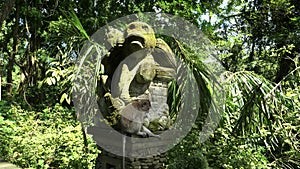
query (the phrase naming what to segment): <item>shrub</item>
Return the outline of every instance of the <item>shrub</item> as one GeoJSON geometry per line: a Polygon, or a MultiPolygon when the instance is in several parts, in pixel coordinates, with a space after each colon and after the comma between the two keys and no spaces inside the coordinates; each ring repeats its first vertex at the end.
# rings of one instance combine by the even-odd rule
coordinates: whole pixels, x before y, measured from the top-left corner
{"type": "Polygon", "coordinates": [[[0,155],[6,159],[24,168],[93,168],[98,151],[95,144],[89,136],[88,139],[88,146],[85,147],[82,135],[82,131],[80,123],[75,120],[73,114],[72,116],[74,110],[70,110],[57,105],[52,108],[45,109],[41,112],[29,111],[24,110],[19,106],[8,106],[3,102],[1,103],[0,114],[0,130],[2,134],[0,135],[1,153],[0,155]]]}

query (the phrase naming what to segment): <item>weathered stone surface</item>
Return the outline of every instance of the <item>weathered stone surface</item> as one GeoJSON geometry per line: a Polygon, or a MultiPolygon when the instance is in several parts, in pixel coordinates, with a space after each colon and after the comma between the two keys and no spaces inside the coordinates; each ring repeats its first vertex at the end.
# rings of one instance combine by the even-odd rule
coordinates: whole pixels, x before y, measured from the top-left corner
{"type": "Polygon", "coordinates": [[[156,43],[156,47],[154,51],[153,50],[153,55],[156,62],[159,63],[160,66],[163,67],[169,68],[176,69],[177,65],[176,66],[176,61],[174,55],[174,54],[168,45],[163,39],[157,38],[156,43]]]}
{"type": "Polygon", "coordinates": [[[122,44],[124,42],[124,38],[123,34],[120,30],[113,28],[109,28],[108,32],[106,34],[106,38],[107,46],[105,46],[109,49],[114,47],[118,45],[118,44],[122,44]]]}
{"type": "MultiPolygon", "coordinates": [[[[171,121],[169,115],[169,109],[167,103],[167,97],[168,83],[174,78],[176,71],[176,63],[174,55],[172,51],[166,42],[159,38],[156,39],[153,29],[147,24],[143,22],[131,22],[123,32],[112,27],[107,34],[107,39],[108,43],[112,48],[109,55],[104,60],[103,64],[107,74],[103,83],[108,89],[105,95],[111,97],[106,97],[106,101],[99,102],[102,104],[111,103],[111,105],[101,105],[101,107],[113,107],[110,112],[114,111],[119,112],[128,104],[133,100],[145,94],[150,96],[151,108],[146,115],[144,123],[146,127],[153,131],[162,131],[167,129],[171,126],[171,121]]],[[[105,110],[102,112],[108,112],[109,115],[109,111],[105,110]]],[[[111,120],[113,124],[116,120],[111,120]]]]}
{"type": "MultiPolygon", "coordinates": [[[[107,48],[110,50],[107,56],[103,59],[102,63],[104,67],[104,75],[100,76],[99,98],[100,107],[106,110],[100,111],[105,113],[104,117],[112,124],[118,123],[118,116],[123,109],[134,100],[147,96],[150,102],[151,107],[145,114],[143,125],[156,134],[161,133],[166,130],[171,126],[172,122],[169,115],[169,108],[167,103],[168,85],[175,77],[177,67],[174,55],[167,43],[163,40],[155,37],[155,33],[149,25],[143,22],[132,22],[122,31],[112,28],[106,33],[107,43],[107,48]]],[[[149,154],[142,154],[148,152],[157,152],[152,157],[140,159],[138,158],[125,158],[126,168],[137,168],[141,169],[160,168],[164,168],[165,154],[160,154],[165,145],[174,141],[168,139],[168,135],[161,138],[163,139],[153,138],[147,138],[148,143],[144,141],[140,142],[133,133],[126,142],[126,152],[136,153],[131,155],[135,157],[144,157],[149,154]]],[[[105,149],[101,148],[102,152],[99,157],[97,167],[103,169],[109,168],[106,166],[113,166],[116,168],[122,168],[124,159],[120,156],[113,155],[110,150],[122,150],[122,138],[115,132],[110,132],[111,128],[103,128],[96,123],[95,127],[90,129],[88,133],[92,134],[97,143],[101,143],[105,149]],[[92,133],[106,133],[100,136],[92,133]]]]}
{"type": "Polygon", "coordinates": [[[124,36],[127,41],[139,41],[143,47],[144,48],[154,48],[156,45],[156,41],[155,34],[152,28],[147,24],[143,22],[133,22],[128,25],[126,30],[125,31],[124,36]],[[140,41],[139,38],[142,38],[140,41]]]}
{"type": "Polygon", "coordinates": [[[134,168],[143,169],[155,169],[153,168],[160,169],[164,169],[165,167],[164,162],[165,164],[165,154],[161,154],[153,157],[145,158],[135,158],[130,160],[127,158],[125,158],[125,164],[124,163],[123,165],[124,160],[123,157],[119,156],[116,156],[104,150],[102,150],[102,152],[97,160],[97,164],[96,169],[111,169],[108,167],[114,167],[117,169],[122,169],[122,166],[126,165],[125,166],[125,169],[136,169],[134,168]]]}

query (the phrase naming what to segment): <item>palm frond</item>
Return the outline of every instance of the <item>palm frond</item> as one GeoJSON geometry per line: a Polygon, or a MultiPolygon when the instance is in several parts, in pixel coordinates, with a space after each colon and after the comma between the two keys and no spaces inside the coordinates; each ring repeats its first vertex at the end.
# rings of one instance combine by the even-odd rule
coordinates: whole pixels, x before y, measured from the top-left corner
{"type": "Polygon", "coordinates": [[[85,37],[88,41],[90,38],[83,27],[79,19],[76,14],[72,9],[71,11],[66,14],[63,10],[62,12],[67,19],[71,24],[73,26],[80,32],[82,37],[85,37]]]}
{"type": "MultiPolygon", "coordinates": [[[[175,53],[184,64],[188,67],[190,72],[187,73],[193,77],[193,79],[196,83],[196,88],[193,93],[190,94],[192,99],[198,99],[198,116],[196,120],[196,124],[203,132],[205,129],[206,134],[210,135],[217,125],[220,118],[220,114],[222,113],[222,99],[224,99],[223,90],[219,83],[216,76],[206,64],[202,60],[201,54],[197,53],[194,49],[182,44],[178,41],[174,40],[172,48],[175,53]]],[[[179,96],[184,93],[178,94],[177,92],[176,99],[181,99],[179,96]]],[[[177,106],[180,101],[176,101],[177,106]]],[[[178,110],[179,108],[175,109],[178,110]]]]}
{"type": "MultiPolygon", "coordinates": [[[[295,127],[300,125],[296,115],[299,111],[299,99],[293,95],[289,96],[284,89],[285,82],[283,81],[278,84],[274,84],[263,77],[248,71],[241,71],[236,73],[228,72],[225,73],[226,79],[225,85],[228,93],[226,114],[233,119],[226,119],[230,121],[228,125],[234,125],[232,132],[232,134],[248,142],[255,143],[254,145],[264,145],[268,151],[268,157],[270,161],[273,161],[275,166],[281,166],[284,168],[293,168],[292,166],[298,165],[297,158],[289,155],[289,151],[293,152],[299,150],[299,137],[297,138],[299,131],[295,127]]],[[[284,79],[297,78],[295,74],[298,69],[297,67],[296,69],[284,79]]],[[[293,85],[296,91],[290,91],[296,93],[299,88],[293,85]]],[[[291,87],[289,83],[288,90],[291,87]]]]}
{"type": "MultiPolygon", "coordinates": [[[[257,127],[259,126],[271,124],[274,119],[274,115],[278,114],[280,110],[279,104],[280,100],[275,97],[270,97],[268,100],[263,97],[270,92],[271,92],[274,87],[274,85],[266,79],[252,72],[246,71],[241,71],[234,73],[227,72],[227,78],[225,83],[228,93],[229,97],[233,99],[234,104],[239,105],[238,109],[239,117],[234,128],[234,133],[239,135],[243,135],[247,132],[259,132],[257,127]]],[[[232,113],[231,111],[226,113],[232,113]]]]}

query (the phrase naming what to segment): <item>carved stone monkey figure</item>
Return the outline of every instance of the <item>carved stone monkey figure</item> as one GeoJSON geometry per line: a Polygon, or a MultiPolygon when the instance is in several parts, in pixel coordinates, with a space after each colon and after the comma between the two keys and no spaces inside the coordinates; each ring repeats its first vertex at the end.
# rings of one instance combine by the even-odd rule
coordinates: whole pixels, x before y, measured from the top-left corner
{"type": "Polygon", "coordinates": [[[110,101],[111,105],[121,116],[120,121],[122,129],[125,133],[142,136],[149,136],[158,137],[154,134],[145,126],[145,120],[148,126],[153,122],[159,123],[158,128],[150,128],[154,131],[167,129],[170,124],[170,119],[168,110],[168,106],[166,102],[167,98],[167,85],[174,77],[176,70],[176,64],[174,56],[169,46],[161,39],[156,39],[154,31],[149,25],[143,22],[131,22],[123,32],[112,28],[110,32],[107,33],[107,40],[108,44],[111,48],[109,54],[101,61],[105,69],[105,75],[102,76],[102,79],[106,79],[102,83],[108,90],[102,92],[104,97],[110,101]],[[145,95],[149,95],[149,98],[140,100],[139,97],[145,95]]]}

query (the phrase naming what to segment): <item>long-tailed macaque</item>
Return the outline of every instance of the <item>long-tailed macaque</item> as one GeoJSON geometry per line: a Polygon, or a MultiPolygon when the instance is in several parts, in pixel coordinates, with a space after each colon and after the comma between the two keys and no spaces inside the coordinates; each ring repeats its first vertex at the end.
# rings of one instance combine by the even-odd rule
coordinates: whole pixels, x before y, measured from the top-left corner
{"type": "Polygon", "coordinates": [[[144,137],[148,136],[151,137],[159,137],[161,136],[152,133],[149,129],[144,126],[143,125],[144,120],[145,116],[145,113],[149,110],[151,105],[150,104],[149,100],[143,99],[139,100],[134,100],[124,108],[122,109],[120,113],[121,117],[121,124],[122,130],[126,133],[134,135],[136,135],[144,137]]]}

